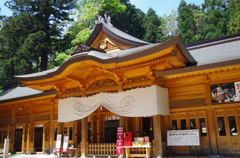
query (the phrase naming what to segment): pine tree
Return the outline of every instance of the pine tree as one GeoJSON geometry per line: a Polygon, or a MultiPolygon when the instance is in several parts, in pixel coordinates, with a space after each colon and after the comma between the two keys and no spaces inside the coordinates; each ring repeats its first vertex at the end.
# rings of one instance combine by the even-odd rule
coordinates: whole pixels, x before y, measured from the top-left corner
{"type": "Polygon", "coordinates": [[[0,32],[0,69],[1,67],[0,76],[0,88],[5,87],[8,83],[12,83],[16,82],[13,77],[15,75],[19,75],[32,73],[45,70],[48,68],[48,62],[54,59],[56,51],[64,47],[57,45],[62,38],[62,32],[65,20],[69,20],[69,15],[70,11],[74,6],[76,0],[43,0],[39,1],[39,0],[34,1],[30,0],[10,0],[5,3],[13,12],[13,16],[2,18],[3,26],[0,32]]]}
{"type": "Polygon", "coordinates": [[[125,12],[123,12],[112,15],[111,16],[112,21],[122,28],[125,31],[129,34],[135,37],[143,40],[143,38],[145,31],[143,27],[143,19],[145,15],[140,9],[138,9],[133,5],[128,1],[130,0],[121,0],[121,3],[126,6],[126,8],[125,12]]]}
{"type": "Polygon", "coordinates": [[[203,11],[205,15],[205,18],[206,28],[204,29],[205,39],[211,39],[227,35],[228,33],[228,29],[227,25],[229,20],[229,13],[227,7],[227,1],[229,0],[205,0],[204,4],[202,6],[203,11]]]}
{"type": "Polygon", "coordinates": [[[14,15],[16,16],[22,13],[27,13],[31,14],[38,23],[39,27],[42,27],[37,31],[41,31],[45,33],[44,41],[44,45],[43,47],[39,47],[40,55],[41,62],[40,63],[40,71],[47,70],[47,69],[49,57],[54,56],[55,54],[53,49],[52,44],[55,43],[55,37],[59,37],[61,36],[61,32],[63,29],[65,19],[66,20],[70,20],[69,15],[70,11],[74,8],[75,2],[75,0],[38,0],[34,1],[30,0],[10,0],[6,2],[7,7],[8,7],[12,10],[14,15]]]}
{"type": "Polygon", "coordinates": [[[185,44],[187,44],[195,42],[194,36],[195,36],[197,31],[196,22],[194,18],[194,13],[193,11],[194,5],[188,4],[183,0],[181,0],[180,4],[178,8],[178,16],[177,21],[178,19],[178,25],[180,33],[185,44]]]}
{"type": "Polygon", "coordinates": [[[161,41],[160,40],[163,35],[160,28],[161,22],[160,18],[158,16],[155,11],[151,8],[149,8],[149,9],[143,20],[143,26],[145,30],[144,41],[152,43],[156,43],[161,41]]]}

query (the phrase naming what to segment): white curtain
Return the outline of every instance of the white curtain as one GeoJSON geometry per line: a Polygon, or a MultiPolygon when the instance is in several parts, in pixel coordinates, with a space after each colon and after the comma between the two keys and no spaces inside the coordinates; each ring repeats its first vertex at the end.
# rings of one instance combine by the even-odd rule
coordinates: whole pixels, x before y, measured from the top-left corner
{"type": "Polygon", "coordinates": [[[118,115],[128,117],[140,117],[151,116],[159,114],[165,115],[169,115],[169,108],[168,89],[156,86],[149,87],[143,88],[138,88],[122,92],[114,93],[105,93],[103,92],[90,97],[78,98],[80,97],[72,97],[64,99],[59,99],[58,110],[58,122],[68,122],[81,119],[89,115],[97,109],[101,105],[108,109],[110,111],[118,115]]]}

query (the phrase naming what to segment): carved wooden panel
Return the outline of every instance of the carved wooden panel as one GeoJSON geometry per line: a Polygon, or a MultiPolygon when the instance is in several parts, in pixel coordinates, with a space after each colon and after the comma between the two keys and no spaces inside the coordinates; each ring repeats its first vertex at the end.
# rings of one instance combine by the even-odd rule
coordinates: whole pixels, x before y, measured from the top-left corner
{"type": "Polygon", "coordinates": [[[101,88],[105,87],[114,86],[112,85],[117,85],[115,81],[110,79],[105,79],[101,80],[98,80],[92,83],[89,87],[89,89],[101,88]]]}

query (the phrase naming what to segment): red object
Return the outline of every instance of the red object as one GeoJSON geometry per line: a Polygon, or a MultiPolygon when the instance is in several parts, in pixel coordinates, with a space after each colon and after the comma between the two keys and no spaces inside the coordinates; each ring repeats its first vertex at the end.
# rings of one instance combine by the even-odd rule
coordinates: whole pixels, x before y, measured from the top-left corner
{"type": "Polygon", "coordinates": [[[122,154],[122,147],[117,147],[116,150],[116,154],[122,154]]]}
{"type": "Polygon", "coordinates": [[[118,127],[117,131],[117,135],[116,148],[116,154],[122,154],[123,139],[123,127],[118,127]]]}
{"type": "Polygon", "coordinates": [[[148,136],[145,136],[144,138],[144,142],[149,142],[150,141],[148,136]]]}
{"type": "Polygon", "coordinates": [[[132,146],[132,132],[124,132],[124,146],[132,146]]]}
{"type": "Polygon", "coordinates": [[[60,152],[60,148],[56,148],[55,151],[56,152],[60,152]]]}

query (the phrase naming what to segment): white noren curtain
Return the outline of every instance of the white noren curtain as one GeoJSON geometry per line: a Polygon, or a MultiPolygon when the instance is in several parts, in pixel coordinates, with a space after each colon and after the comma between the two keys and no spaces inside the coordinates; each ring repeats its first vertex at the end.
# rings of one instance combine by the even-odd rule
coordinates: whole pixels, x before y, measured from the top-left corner
{"type": "Polygon", "coordinates": [[[110,111],[118,115],[128,117],[140,117],[151,116],[159,114],[165,115],[169,115],[169,106],[168,89],[156,86],[150,86],[152,87],[140,88],[134,89],[122,92],[114,93],[107,93],[103,92],[90,97],[78,98],[80,97],[72,97],[64,99],[59,99],[58,110],[58,122],[68,122],[81,119],[89,115],[97,109],[101,105],[108,109],[110,111]]]}

